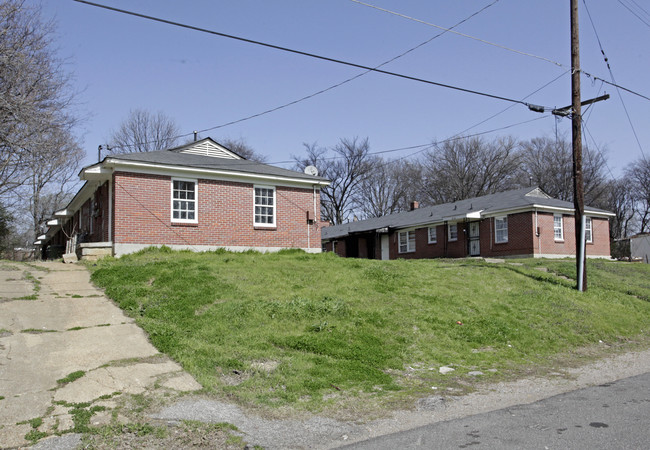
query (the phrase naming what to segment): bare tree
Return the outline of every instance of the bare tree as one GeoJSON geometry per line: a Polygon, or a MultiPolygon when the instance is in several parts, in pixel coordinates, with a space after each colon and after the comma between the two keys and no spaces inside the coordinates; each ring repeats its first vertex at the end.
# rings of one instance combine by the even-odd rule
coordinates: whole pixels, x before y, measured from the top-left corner
{"type": "MultiPolygon", "coordinates": [[[[538,186],[552,197],[567,201],[573,201],[573,161],[571,143],[562,138],[558,139],[546,137],[539,137],[523,143],[521,152],[522,160],[522,168],[533,184],[538,186]]],[[[585,146],[583,150],[583,172],[585,199],[585,203],[591,206],[604,206],[607,201],[607,193],[606,160],[601,152],[592,150],[585,146]]]]}
{"type": "Polygon", "coordinates": [[[608,183],[607,196],[607,203],[604,208],[615,213],[617,215],[610,220],[610,237],[615,240],[624,238],[629,236],[634,227],[635,218],[637,214],[634,196],[634,188],[628,181],[624,179],[613,180],[608,183]]]}
{"type": "Polygon", "coordinates": [[[355,200],[361,213],[365,218],[378,217],[407,210],[411,201],[416,200],[420,187],[419,183],[421,178],[422,165],[406,161],[386,161],[381,158],[371,158],[372,169],[369,174],[360,184],[355,200]]]}
{"type": "Polygon", "coordinates": [[[267,157],[255,151],[245,140],[241,138],[236,140],[228,138],[220,140],[220,143],[228,149],[234,152],[248,160],[254,161],[258,162],[263,163],[267,161],[267,157]]]}
{"type": "Polygon", "coordinates": [[[31,174],[24,164],[27,159],[23,156],[32,149],[46,145],[48,136],[61,130],[68,130],[76,123],[76,119],[67,111],[74,97],[70,89],[70,79],[63,69],[62,61],[58,59],[52,45],[53,24],[42,22],[39,8],[26,6],[24,0],[2,0],[0,4],[0,196],[6,201],[10,193],[21,186],[31,174]]]}
{"type": "Polygon", "coordinates": [[[306,157],[294,157],[297,169],[301,170],[310,165],[316,166],[319,170],[321,176],[331,181],[331,185],[321,190],[321,210],[323,219],[330,221],[334,224],[342,224],[351,218],[357,205],[355,200],[361,183],[368,177],[372,169],[372,160],[369,151],[370,147],[367,138],[361,141],[357,138],[349,139],[344,138],[331,150],[334,156],[329,157],[327,148],[319,147],[315,144],[305,144],[306,157]]]}
{"type": "Polygon", "coordinates": [[[632,197],[636,206],[639,227],[638,232],[643,233],[650,231],[650,160],[643,157],[628,166],[625,172],[625,181],[631,184],[632,192],[632,197]]]}
{"type": "Polygon", "coordinates": [[[178,142],[179,128],[173,119],[167,116],[162,112],[152,113],[144,109],[139,108],[130,111],[128,117],[122,122],[117,130],[112,132],[108,140],[110,149],[112,153],[128,153],[145,152],[168,149],[174,147],[178,142]]]}
{"type": "Polygon", "coordinates": [[[520,157],[517,151],[517,142],[512,138],[508,137],[489,142],[477,137],[445,141],[442,145],[436,145],[433,150],[427,152],[423,159],[423,188],[425,201],[429,204],[437,204],[450,202],[493,193],[509,189],[517,184],[516,176],[520,161],[520,157]]]}
{"type": "Polygon", "coordinates": [[[49,135],[47,144],[36,148],[26,154],[24,163],[27,168],[28,175],[27,180],[18,191],[24,200],[28,200],[30,228],[36,238],[43,230],[44,222],[58,209],[64,206],[71,199],[73,191],[76,186],[78,169],[85,154],[80,146],[73,137],[66,132],[61,132],[49,135]]]}

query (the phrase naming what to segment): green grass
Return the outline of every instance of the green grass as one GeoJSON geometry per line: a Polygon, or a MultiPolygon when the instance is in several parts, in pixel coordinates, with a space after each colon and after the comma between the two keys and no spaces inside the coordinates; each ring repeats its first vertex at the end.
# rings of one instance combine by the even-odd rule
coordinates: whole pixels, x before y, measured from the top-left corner
{"type": "Polygon", "coordinates": [[[72,382],[84,376],[86,372],[82,370],[78,370],[69,374],[65,377],[61,379],[58,379],[57,382],[60,385],[64,385],[72,382]]]}
{"type": "Polygon", "coordinates": [[[519,265],[486,263],[480,260],[417,260],[377,261],[339,258],[331,254],[311,255],[298,251],[284,251],[274,254],[213,252],[209,253],[173,252],[164,248],[97,262],[92,279],[147,331],[154,346],[179,361],[207,390],[250,405],[285,406],[315,410],[358,401],[394,403],[431,393],[431,386],[459,387],[470,370],[484,370],[485,378],[513,376],[531,367],[551,366],[558,357],[603,342],[613,345],[640,338],[650,329],[650,265],[597,261],[588,263],[589,290],[582,294],[573,289],[574,282],[557,275],[572,276],[572,261],[516,260],[519,265]],[[456,369],[453,375],[439,375],[438,367],[451,364],[456,369]]]}

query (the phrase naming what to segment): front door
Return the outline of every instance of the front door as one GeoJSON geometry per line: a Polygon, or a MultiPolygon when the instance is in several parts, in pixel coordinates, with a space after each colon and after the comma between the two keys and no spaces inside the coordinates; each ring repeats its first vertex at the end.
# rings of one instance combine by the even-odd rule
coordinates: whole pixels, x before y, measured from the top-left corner
{"type": "Polygon", "coordinates": [[[480,256],[480,245],[479,226],[479,222],[469,222],[469,256],[480,256]]]}
{"type": "Polygon", "coordinates": [[[389,260],[389,238],[388,234],[382,234],[380,239],[381,245],[381,259],[384,260],[389,260]]]}

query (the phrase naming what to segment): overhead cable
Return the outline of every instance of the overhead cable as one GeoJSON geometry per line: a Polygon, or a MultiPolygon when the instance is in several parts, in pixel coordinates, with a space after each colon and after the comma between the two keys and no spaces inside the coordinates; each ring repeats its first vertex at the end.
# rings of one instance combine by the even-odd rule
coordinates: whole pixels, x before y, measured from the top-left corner
{"type": "Polygon", "coordinates": [[[73,0],[77,2],[153,21],[227,38],[265,47],[287,52],[357,68],[409,80],[476,95],[514,103],[518,103],[528,107],[537,106],[506,97],[434,81],[404,74],[377,69],[372,67],[347,61],[281,46],[250,39],[190,25],[126,10],[96,3],[85,0],[73,0]]]}
{"type": "Polygon", "coordinates": [[[540,56],[530,53],[514,49],[495,43],[473,36],[446,28],[432,23],[428,22],[390,10],[357,0],[350,0],[350,1],[397,16],[429,26],[444,30],[451,33],[467,38],[489,45],[505,50],[551,63],[559,67],[565,67],[562,63],[540,56]]]}
{"type": "MultiPolygon", "coordinates": [[[[198,134],[232,125],[255,118],[274,112],[307,100],[334,89],[359,78],[373,71],[371,70],[366,70],[358,74],[345,80],[300,98],[278,106],[238,119],[197,131],[198,134]]],[[[422,47],[481,13],[500,0],[494,0],[494,1],[452,26],[448,29],[437,34],[429,39],[374,67],[376,69],[384,66],[422,47]]],[[[194,133],[188,133],[174,137],[179,138],[191,136],[194,133]]]]}
{"type": "Polygon", "coordinates": [[[603,47],[594,22],[590,13],[587,5],[586,0],[583,0],[583,3],[599,46],[602,55],[605,63],[610,75],[612,81],[617,88],[617,93],[618,95],[626,115],[629,124],[631,128],[637,144],[644,160],[645,160],[645,153],[635,128],[632,121],[625,103],[619,89],[615,84],[615,80],[613,72],[610,65],[609,60],[605,52],[603,47]]]}

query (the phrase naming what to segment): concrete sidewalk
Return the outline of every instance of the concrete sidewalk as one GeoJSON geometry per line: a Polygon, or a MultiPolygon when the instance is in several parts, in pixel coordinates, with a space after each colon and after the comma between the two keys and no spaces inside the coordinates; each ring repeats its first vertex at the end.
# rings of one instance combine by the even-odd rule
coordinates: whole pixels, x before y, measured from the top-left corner
{"type": "Polygon", "coordinates": [[[81,265],[66,265],[60,262],[25,264],[0,261],[0,449],[28,445],[27,435],[36,436],[50,435],[75,429],[74,419],[70,412],[76,403],[86,403],[106,408],[91,417],[92,424],[108,423],[119,398],[125,394],[139,394],[155,386],[176,392],[198,390],[201,386],[177,364],[158,352],[148,341],[142,330],[117,307],[90,283],[88,271],[81,265]],[[66,384],[57,381],[76,371],[84,371],[83,376],[66,384]]]}

